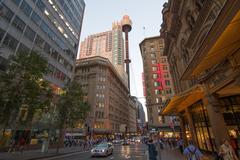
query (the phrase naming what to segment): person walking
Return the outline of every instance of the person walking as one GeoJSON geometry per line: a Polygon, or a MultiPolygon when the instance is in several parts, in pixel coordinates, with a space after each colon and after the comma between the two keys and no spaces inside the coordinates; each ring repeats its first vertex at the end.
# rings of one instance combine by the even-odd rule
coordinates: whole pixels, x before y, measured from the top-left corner
{"type": "Polygon", "coordinates": [[[149,160],[157,160],[157,153],[156,148],[154,144],[152,139],[150,139],[147,144],[148,146],[149,160]]]}
{"type": "Polygon", "coordinates": [[[22,154],[23,153],[25,142],[25,141],[24,137],[22,137],[19,142],[19,150],[22,154]]]}
{"type": "Polygon", "coordinates": [[[17,146],[16,141],[14,138],[12,138],[9,145],[9,149],[8,152],[15,152],[16,150],[16,144],[17,146]]]}
{"type": "Polygon", "coordinates": [[[177,145],[179,149],[181,154],[183,154],[184,144],[184,142],[182,138],[180,138],[177,143],[177,145]]]}
{"type": "Polygon", "coordinates": [[[234,151],[228,140],[224,139],[226,140],[223,140],[223,143],[220,147],[219,155],[222,156],[223,160],[239,160],[234,151]]]}
{"type": "Polygon", "coordinates": [[[187,158],[187,160],[202,160],[200,159],[204,156],[203,155],[200,151],[196,146],[194,146],[192,141],[189,141],[189,145],[184,149],[183,153],[187,158]]]}

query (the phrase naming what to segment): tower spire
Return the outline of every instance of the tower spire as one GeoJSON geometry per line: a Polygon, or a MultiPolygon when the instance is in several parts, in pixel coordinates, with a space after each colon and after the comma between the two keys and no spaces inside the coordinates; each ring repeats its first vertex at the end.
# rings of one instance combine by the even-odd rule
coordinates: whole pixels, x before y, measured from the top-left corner
{"type": "Polygon", "coordinates": [[[122,28],[123,33],[124,31],[125,37],[125,52],[126,56],[125,56],[126,58],[124,62],[126,63],[126,70],[128,77],[128,83],[129,93],[130,91],[130,76],[129,67],[129,63],[131,63],[131,60],[129,58],[129,47],[128,36],[128,32],[130,32],[132,28],[132,22],[129,17],[128,15],[124,15],[122,21],[121,20],[122,28]]]}

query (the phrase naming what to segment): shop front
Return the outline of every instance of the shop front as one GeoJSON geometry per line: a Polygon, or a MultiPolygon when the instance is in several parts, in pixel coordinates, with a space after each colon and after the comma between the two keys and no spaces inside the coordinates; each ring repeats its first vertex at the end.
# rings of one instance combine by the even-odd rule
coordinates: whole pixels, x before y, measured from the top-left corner
{"type": "Polygon", "coordinates": [[[233,96],[225,97],[220,99],[222,105],[221,106],[222,112],[226,126],[227,126],[228,133],[230,138],[230,141],[233,147],[238,153],[239,156],[240,154],[240,97],[239,95],[237,96],[233,96]]]}
{"type": "Polygon", "coordinates": [[[216,147],[214,137],[212,130],[211,123],[210,125],[208,114],[206,108],[203,104],[201,100],[188,107],[190,108],[190,112],[192,119],[196,136],[197,143],[199,148],[202,150],[208,151],[213,152],[211,151],[216,151],[216,147]]]}

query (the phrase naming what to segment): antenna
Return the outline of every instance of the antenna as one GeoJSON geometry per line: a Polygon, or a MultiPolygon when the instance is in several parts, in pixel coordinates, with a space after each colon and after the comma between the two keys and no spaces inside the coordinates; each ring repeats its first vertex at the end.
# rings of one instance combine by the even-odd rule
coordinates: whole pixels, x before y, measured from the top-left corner
{"type": "Polygon", "coordinates": [[[143,32],[144,40],[146,38],[145,31],[145,26],[143,26],[143,32]]]}

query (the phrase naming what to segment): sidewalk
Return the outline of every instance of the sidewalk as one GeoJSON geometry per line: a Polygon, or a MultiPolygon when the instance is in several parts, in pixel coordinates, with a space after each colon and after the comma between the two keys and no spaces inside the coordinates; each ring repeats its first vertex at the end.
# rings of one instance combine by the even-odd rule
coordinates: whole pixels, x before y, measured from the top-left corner
{"type": "Polygon", "coordinates": [[[174,150],[170,149],[161,149],[163,150],[158,150],[158,157],[159,155],[158,159],[161,160],[184,160],[184,156],[180,153],[178,149],[172,149],[174,150]]]}
{"type": "Polygon", "coordinates": [[[57,155],[56,150],[56,148],[49,149],[47,153],[42,153],[40,149],[34,150],[29,150],[22,152],[24,153],[16,152],[10,153],[4,152],[0,152],[0,160],[32,160],[46,157],[50,157],[58,155],[63,155],[66,154],[70,153],[83,151],[83,148],[78,146],[79,147],[71,147],[60,148],[59,152],[57,155]]]}
{"type": "MultiPolygon", "coordinates": [[[[184,156],[180,153],[178,149],[170,149],[168,148],[162,149],[161,150],[159,145],[157,145],[156,148],[158,153],[157,160],[184,160],[184,156]]],[[[149,159],[148,149],[145,153],[147,158],[146,160],[150,160],[149,159]]]]}
{"type": "MultiPolygon", "coordinates": [[[[180,152],[178,148],[171,149],[167,147],[164,149],[160,149],[160,147],[157,147],[158,153],[158,160],[184,160],[185,158],[180,152]]],[[[209,155],[204,155],[204,158],[202,159],[207,160],[214,160],[212,159],[214,158],[209,155]]]]}

